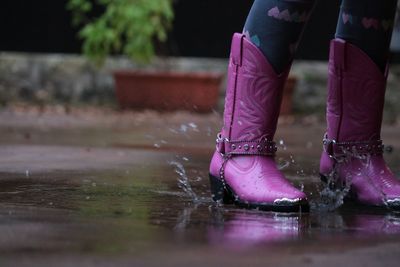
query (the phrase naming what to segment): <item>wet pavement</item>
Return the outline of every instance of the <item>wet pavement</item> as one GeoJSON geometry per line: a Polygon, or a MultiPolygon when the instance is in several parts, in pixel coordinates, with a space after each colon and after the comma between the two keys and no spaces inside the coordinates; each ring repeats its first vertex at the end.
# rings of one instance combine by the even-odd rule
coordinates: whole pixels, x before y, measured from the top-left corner
{"type": "MultiPolygon", "coordinates": [[[[2,110],[0,117],[0,266],[294,266],[398,266],[400,258],[400,215],[384,209],[373,209],[349,203],[332,212],[321,204],[319,192],[322,188],[318,175],[318,163],[324,124],[311,119],[293,123],[281,122],[276,139],[280,142],[277,161],[285,174],[298,188],[304,188],[312,202],[313,208],[309,214],[290,214],[242,210],[231,206],[217,207],[211,201],[208,189],[208,165],[220,119],[219,114],[193,115],[186,113],[159,114],[150,112],[121,114],[111,111],[70,113],[50,112],[43,114],[28,111],[2,110]]],[[[399,126],[384,126],[383,137],[386,143],[394,150],[385,156],[393,171],[399,176],[399,126]]]]}

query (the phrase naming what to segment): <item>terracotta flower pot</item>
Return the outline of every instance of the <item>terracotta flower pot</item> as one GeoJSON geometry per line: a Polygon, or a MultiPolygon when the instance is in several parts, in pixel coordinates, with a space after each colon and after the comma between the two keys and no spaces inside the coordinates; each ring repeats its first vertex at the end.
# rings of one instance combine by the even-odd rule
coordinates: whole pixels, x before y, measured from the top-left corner
{"type": "Polygon", "coordinates": [[[294,90],[296,86],[297,82],[297,77],[292,75],[290,76],[289,76],[285,84],[283,94],[282,102],[280,112],[281,115],[292,115],[293,109],[293,98],[294,90]]]}
{"type": "Polygon", "coordinates": [[[190,73],[168,72],[125,71],[115,71],[114,76],[116,91],[116,95],[121,108],[165,110],[169,111],[182,109],[199,112],[210,112],[216,105],[218,100],[220,84],[223,76],[222,74],[208,73],[190,73]]]}

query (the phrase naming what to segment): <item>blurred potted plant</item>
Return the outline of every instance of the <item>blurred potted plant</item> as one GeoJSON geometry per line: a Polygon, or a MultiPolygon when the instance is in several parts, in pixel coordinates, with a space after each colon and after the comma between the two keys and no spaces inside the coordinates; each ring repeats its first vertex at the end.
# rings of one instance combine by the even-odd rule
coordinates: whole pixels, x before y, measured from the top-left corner
{"type": "Polygon", "coordinates": [[[293,101],[294,93],[298,80],[297,76],[290,74],[287,79],[284,87],[280,111],[280,115],[286,116],[291,115],[293,115],[293,101]]]}
{"type": "MultiPolygon", "coordinates": [[[[98,65],[102,65],[108,55],[115,53],[124,54],[136,62],[145,64],[150,62],[155,54],[155,44],[158,42],[162,43],[166,41],[168,31],[171,27],[174,16],[172,0],[69,0],[66,8],[72,12],[73,25],[82,25],[78,35],[83,41],[83,52],[90,60],[98,65]],[[94,8],[99,8],[103,11],[100,16],[90,19],[94,8]]],[[[169,70],[165,71],[122,70],[114,72],[117,99],[122,108],[148,108],[160,110],[166,110],[187,109],[202,112],[211,111],[218,99],[218,89],[223,75],[212,73],[183,73],[169,70]]]]}

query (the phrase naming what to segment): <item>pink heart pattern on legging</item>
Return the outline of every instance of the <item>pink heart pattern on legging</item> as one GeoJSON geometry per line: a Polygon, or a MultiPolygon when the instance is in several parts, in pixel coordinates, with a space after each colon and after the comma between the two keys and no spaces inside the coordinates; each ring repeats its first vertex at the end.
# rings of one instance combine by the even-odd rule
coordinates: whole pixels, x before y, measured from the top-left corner
{"type": "Polygon", "coordinates": [[[341,16],[342,21],[344,25],[348,24],[352,25],[357,22],[360,21],[363,28],[368,29],[373,29],[377,30],[381,29],[385,31],[386,31],[390,30],[393,26],[393,20],[380,20],[376,18],[366,17],[361,18],[361,19],[348,13],[343,12],[341,16]]]}
{"type": "Polygon", "coordinates": [[[380,24],[378,19],[374,18],[370,18],[364,17],[362,20],[362,24],[366,29],[370,29],[371,27],[377,30],[379,29],[379,24],[380,24]]]}
{"type": "Polygon", "coordinates": [[[343,12],[342,17],[342,19],[344,24],[348,23],[353,24],[353,16],[349,14],[343,12]]]}
{"type": "Polygon", "coordinates": [[[293,22],[300,23],[308,21],[309,15],[307,12],[304,12],[300,14],[297,12],[289,13],[291,12],[287,9],[280,11],[278,7],[276,6],[272,8],[267,12],[267,13],[269,17],[272,17],[276,19],[281,20],[288,22],[293,22]]]}

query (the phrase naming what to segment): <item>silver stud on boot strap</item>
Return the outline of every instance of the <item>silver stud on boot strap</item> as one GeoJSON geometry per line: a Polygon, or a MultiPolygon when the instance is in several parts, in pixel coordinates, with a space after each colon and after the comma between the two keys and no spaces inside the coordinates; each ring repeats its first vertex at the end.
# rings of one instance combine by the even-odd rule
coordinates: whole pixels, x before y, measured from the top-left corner
{"type": "Polygon", "coordinates": [[[338,142],[335,140],[329,139],[326,134],[323,140],[323,146],[325,151],[328,155],[332,157],[343,156],[349,153],[355,153],[359,155],[376,155],[383,154],[384,148],[384,144],[383,146],[382,140],[360,141],[352,141],[338,142]]]}
{"type": "Polygon", "coordinates": [[[223,137],[219,133],[216,140],[216,147],[218,152],[223,156],[230,155],[259,155],[274,156],[277,150],[277,147],[275,142],[265,139],[258,141],[244,141],[246,140],[233,141],[223,137]]]}

